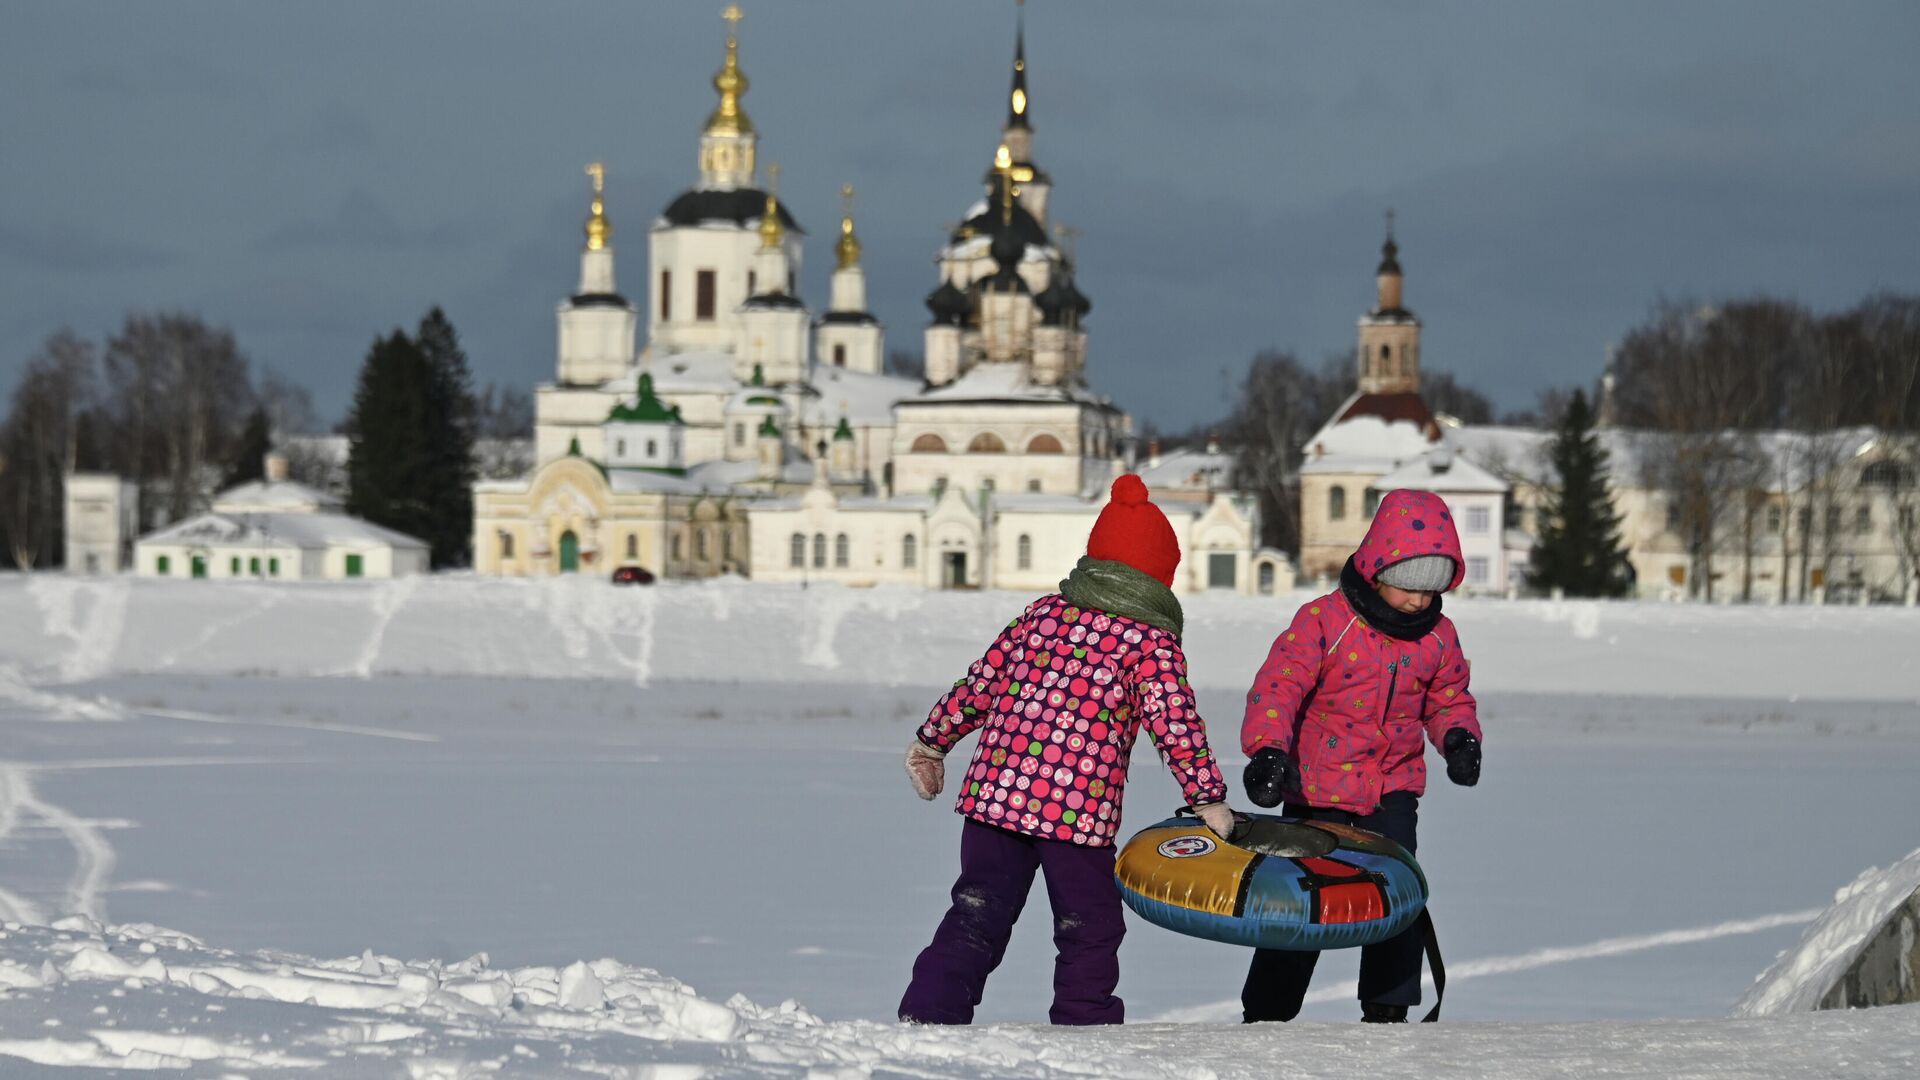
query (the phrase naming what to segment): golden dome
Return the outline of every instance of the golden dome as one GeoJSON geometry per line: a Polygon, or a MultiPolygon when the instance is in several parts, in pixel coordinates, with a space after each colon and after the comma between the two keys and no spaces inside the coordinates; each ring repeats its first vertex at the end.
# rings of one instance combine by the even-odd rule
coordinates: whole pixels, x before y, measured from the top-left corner
{"type": "Polygon", "coordinates": [[[740,98],[748,89],[749,81],[740,67],[738,56],[737,24],[742,16],[737,5],[729,5],[722,16],[730,23],[723,66],[713,77],[713,86],[720,95],[720,103],[707,121],[706,134],[734,136],[753,133],[754,127],[740,105],[740,98]]]}
{"type": "Polygon", "coordinates": [[[854,231],[853,211],[852,209],[854,189],[850,183],[842,187],[843,203],[843,215],[841,223],[841,235],[836,246],[839,269],[847,269],[857,266],[861,252],[861,245],[854,231]]]}
{"type": "Polygon", "coordinates": [[[766,193],[764,209],[758,229],[763,250],[772,250],[779,247],[784,237],[784,226],[781,221],[776,193],[779,166],[773,163],[769,168],[769,188],[766,193]]]}
{"type": "Polygon", "coordinates": [[[590,216],[585,227],[588,251],[599,251],[609,246],[613,230],[605,211],[603,194],[605,169],[602,163],[596,162],[586,166],[585,172],[593,179],[593,193],[590,206],[590,216]]]}

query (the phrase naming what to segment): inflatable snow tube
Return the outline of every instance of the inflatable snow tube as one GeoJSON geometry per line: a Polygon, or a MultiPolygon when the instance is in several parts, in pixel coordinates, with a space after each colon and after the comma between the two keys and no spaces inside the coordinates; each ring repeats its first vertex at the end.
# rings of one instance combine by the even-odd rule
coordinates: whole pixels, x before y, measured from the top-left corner
{"type": "Polygon", "coordinates": [[[1179,933],[1235,945],[1288,950],[1319,950],[1362,946],[1385,940],[1409,928],[1418,918],[1428,898],[1427,880],[1407,849],[1384,836],[1352,826],[1267,815],[1242,815],[1230,841],[1224,841],[1194,817],[1182,814],[1143,829],[1126,844],[1117,858],[1115,876],[1125,902],[1138,916],[1179,933]]]}

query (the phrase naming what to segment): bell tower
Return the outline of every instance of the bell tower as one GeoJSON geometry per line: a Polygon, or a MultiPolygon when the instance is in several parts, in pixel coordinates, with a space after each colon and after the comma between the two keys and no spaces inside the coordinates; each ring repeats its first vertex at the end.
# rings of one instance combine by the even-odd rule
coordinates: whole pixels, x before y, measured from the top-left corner
{"type": "Polygon", "coordinates": [[[1377,298],[1375,306],[1359,320],[1358,369],[1360,392],[1371,394],[1419,393],[1420,321],[1403,303],[1403,277],[1394,236],[1394,211],[1388,210],[1386,216],[1386,237],[1382,247],[1382,258],[1376,273],[1377,298]]]}

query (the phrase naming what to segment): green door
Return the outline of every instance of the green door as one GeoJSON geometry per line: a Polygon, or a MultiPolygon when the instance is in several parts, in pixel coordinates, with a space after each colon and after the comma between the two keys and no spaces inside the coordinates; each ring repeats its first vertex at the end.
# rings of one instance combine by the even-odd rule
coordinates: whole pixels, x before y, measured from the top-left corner
{"type": "Polygon", "coordinates": [[[570,530],[563,533],[560,539],[560,571],[565,574],[578,571],[579,555],[579,543],[576,534],[570,530]]]}
{"type": "Polygon", "coordinates": [[[1210,553],[1208,559],[1208,587],[1212,589],[1232,589],[1236,587],[1236,557],[1231,553],[1210,553]]]}
{"type": "Polygon", "coordinates": [[[207,577],[207,564],[205,556],[195,555],[191,557],[191,577],[197,579],[201,579],[207,577]]]}
{"type": "Polygon", "coordinates": [[[363,557],[358,554],[347,554],[345,558],[345,572],[347,578],[358,578],[363,576],[363,557]]]}

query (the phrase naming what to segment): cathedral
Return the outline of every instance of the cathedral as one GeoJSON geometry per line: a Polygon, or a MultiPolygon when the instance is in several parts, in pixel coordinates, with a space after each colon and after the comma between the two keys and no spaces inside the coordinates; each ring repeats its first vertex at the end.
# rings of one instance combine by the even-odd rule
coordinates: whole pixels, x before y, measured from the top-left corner
{"type": "MultiPolygon", "coordinates": [[[[1066,230],[1052,223],[1053,180],[1036,162],[1023,28],[1017,31],[1006,117],[975,201],[935,255],[939,278],[926,299],[923,378],[886,372],[885,327],[868,309],[851,186],[844,187],[827,308],[816,314],[797,293],[806,233],[778,193],[777,168],[759,166],[759,134],[747,113],[736,8],[730,6],[724,60],[712,83],[718,98],[699,139],[697,184],[671,200],[652,224],[638,304],[619,290],[602,166],[588,166],[592,190],[577,288],[558,308],[556,379],[536,388],[536,464],[528,476],[476,484],[474,554],[481,573],[538,576],[638,566],[663,577],[696,578],[732,573],[764,581],[1051,590],[1079,555],[1113,478],[1127,470],[1133,443],[1130,416],[1088,386],[1088,298],[1077,285],[1066,230]]],[[[1293,577],[1284,555],[1256,548],[1253,502],[1228,489],[1223,469],[1148,469],[1147,476],[1186,552],[1176,590],[1284,591],[1293,577]]]]}

